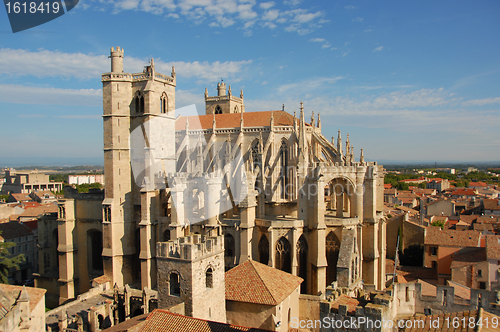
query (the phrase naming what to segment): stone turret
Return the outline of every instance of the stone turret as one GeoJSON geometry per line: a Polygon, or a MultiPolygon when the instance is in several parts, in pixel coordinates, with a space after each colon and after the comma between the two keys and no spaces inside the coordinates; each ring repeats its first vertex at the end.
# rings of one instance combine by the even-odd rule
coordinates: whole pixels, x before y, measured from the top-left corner
{"type": "Polygon", "coordinates": [[[111,72],[116,73],[122,73],[123,71],[123,62],[124,52],[123,48],[117,47],[116,48],[112,47],[111,46],[111,51],[110,55],[111,61],[111,72]]]}
{"type": "Polygon", "coordinates": [[[226,84],[223,82],[221,82],[217,84],[218,96],[225,96],[226,94],[226,84]]]}

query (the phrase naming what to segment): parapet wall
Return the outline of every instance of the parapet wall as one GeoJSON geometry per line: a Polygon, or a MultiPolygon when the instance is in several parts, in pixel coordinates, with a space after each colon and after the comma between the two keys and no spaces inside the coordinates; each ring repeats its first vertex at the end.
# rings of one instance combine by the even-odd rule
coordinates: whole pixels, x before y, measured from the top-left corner
{"type": "Polygon", "coordinates": [[[196,260],[224,251],[223,237],[220,236],[205,238],[198,234],[194,234],[171,241],[165,242],[158,242],[156,251],[157,257],[170,258],[174,258],[184,260],[196,260]]]}

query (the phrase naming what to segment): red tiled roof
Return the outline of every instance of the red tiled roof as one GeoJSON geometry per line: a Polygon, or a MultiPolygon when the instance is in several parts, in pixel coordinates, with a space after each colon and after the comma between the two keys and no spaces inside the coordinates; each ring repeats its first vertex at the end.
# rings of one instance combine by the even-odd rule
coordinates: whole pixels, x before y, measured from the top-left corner
{"type": "Polygon", "coordinates": [[[479,248],[472,251],[465,253],[459,254],[455,254],[453,258],[453,260],[450,266],[451,269],[458,268],[479,263],[486,260],[486,252],[485,248],[479,248]]]}
{"type": "Polygon", "coordinates": [[[17,222],[9,222],[7,223],[0,223],[0,233],[2,237],[3,238],[7,240],[20,237],[25,236],[31,235],[32,233],[31,229],[24,225],[17,222]]]}
{"type": "Polygon", "coordinates": [[[173,313],[160,309],[155,309],[148,317],[141,331],[144,332],[182,332],[229,332],[246,331],[250,332],[269,331],[256,328],[242,327],[240,326],[205,320],[189,317],[173,313]]]}
{"type": "Polygon", "coordinates": [[[486,238],[486,254],[488,259],[500,259],[500,236],[498,235],[487,235],[486,238]]]}
{"type": "Polygon", "coordinates": [[[499,201],[498,199],[484,199],[483,202],[485,211],[486,210],[500,210],[500,206],[499,201]]]}
{"type": "Polygon", "coordinates": [[[458,188],[460,189],[456,189],[451,192],[451,195],[464,196],[473,196],[477,195],[477,191],[474,189],[464,189],[458,188]]]}
{"type": "MultiPolygon", "coordinates": [[[[293,126],[293,121],[294,117],[286,112],[281,110],[279,111],[244,112],[243,117],[244,127],[255,127],[270,126],[271,114],[273,115],[275,126],[293,126]]],[[[186,119],[189,119],[189,129],[209,129],[213,127],[214,114],[207,114],[209,115],[192,116],[184,117],[182,116],[177,119],[175,126],[176,130],[184,130],[186,126],[186,119]]],[[[215,114],[216,128],[236,128],[240,126],[241,113],[230,113],[226,114],[215,114]]]]}
{"type": "Polygon", "coordinates": [[[391,189],[392,188],[392,184],[388,183],[390,184],[384,184],[384,189],[391,189]]]}
{"type": "Polygon", "coordinates": [[[246,263],[241,264],[225,273],[226,300],[271,305],[277,305],[290,295],[301,283],[304,279],[249,259],[246,263]]]}
{"type": "Polygon", "coordinates": [[[36,207],[28,208],[19,216],[24,217],[37,217],[42,214],[49,213],[57,213],[57,207],[54,205],[44,205],[36,207]]]}
{"type": "Polygon", "coordinates": [[[347,312],[350,313],[354,313],[356,308],[359,304],[359,301],[346,295],[340,295],[336,300],[331,303],[331,308],[338,310],[340,304],[341,305],[347,305],[347,312]]]}
{"type": "Polygon", "coordinates": [[[483,182],[469,182],[468,188],[469,186],[469,188],[474,187],[487,187],[488,185],[487,183],[483,182]]]}
{"type": "Polygon", "coordinates": [[[14,193],[10,195],[19,202],[24,201],[32,201],[32,198],[28,195],[30,194],[20,193],[14,193]]]}
{"type": "Polygon", "coordinates": [[[479,217],[476,215],[460,215],[460,220],[465,222],[469,224],[470,225],[479,217]]]}
{"type": "MultiPolygon", "coordinates": [[[[29,298],[30,311],[33,311],[38,303],[39,303],[45,294],[46,290],[41,288],[27,287],[26,288],[29,298]]],[[[19,286],[4,284],[0,284],[0,286],[4,292],[8,293],[13,299],[17,299],[19,296],[24,286],[19,286]]]]}
{"type": "Polygon", "coordinates": [[[478,247],[481,236],[480,232],[469,230],[442,230],[438,227],[428,227],[425,238],[425,245],[433,245],[453,247],[478,247]]]}

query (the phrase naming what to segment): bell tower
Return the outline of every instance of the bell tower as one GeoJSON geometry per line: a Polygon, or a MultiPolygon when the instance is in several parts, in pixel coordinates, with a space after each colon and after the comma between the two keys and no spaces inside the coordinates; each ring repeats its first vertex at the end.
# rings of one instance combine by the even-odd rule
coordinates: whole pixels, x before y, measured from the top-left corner
{"type": "MultiPolygon", "coordinates": [[[[104,274],[120,287],[139,282],[144,286],[153,287],[156,282],[155,264],[155,248],[148,239],[155,238],[154,230],[151,226],[158,218],[158,214],[151,205],[155,205],[152,199],[146,199],[141,196],[153,195],[154,188],[141,188],[142,184],[137,181],[142,175],[133,173],[131,166],[132,157],[131,150],[131,133],[137,128],[141,128],[146,144],[144,154],[152,153],[150,143],[154,141],[153,123],[159,118],[165,119],[167,126],[165,132],[175,133],[175,92],[176,80],[174,68],[169,76],[155,72],[154,59],[144,69],[142,73],[125,73],[123,67],[124,49],[119,47],[112,47],[110,52],[111,64],[111,72],[102,74],[103,92],[104,165],[105,179],[105,198],[102,204],[103,216],[103,262],[104,274]]],[[[164,155],[175,156],[174,142],[165,147],[164,155]]],[[[172,168],[173,159],[167,162],[166,169],[172,168]]],[[[149,165],[144,165],[144,179],[149,165]]]]}
{"type": "Polygon", "coordinates": [[[206,114],[216,114],[239,113],[243,113],[245,110],[243,95],[243,90],[240,91],[240,96],[238,97],[232,94],[231,86],[229,85],[226,93],[226,83],[221,80],[217,85],[217,96],[208,97],[208,88],[205,89],[205,94],[206,114]]]}

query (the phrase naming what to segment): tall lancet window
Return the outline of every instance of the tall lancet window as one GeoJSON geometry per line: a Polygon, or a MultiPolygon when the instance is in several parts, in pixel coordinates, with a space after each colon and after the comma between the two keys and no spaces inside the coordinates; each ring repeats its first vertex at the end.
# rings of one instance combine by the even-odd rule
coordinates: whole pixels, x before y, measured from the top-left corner
{"type": "Polygon", "coordinates": [[[161,113],[164,114],[168,112],[168,99],[166,94],[164,92],[160,98],[160,101],[161,113]]]}
{"type": "Polygon", "coordinates": [[[288,149],[288,145],[285,140],[283,140],[281,145],[280,152],[280,176],[281,198],[284,199],[288,199],[288,186],[289,182],[288,165],[289,154],[288,149]]]}

